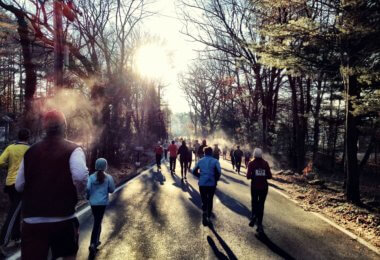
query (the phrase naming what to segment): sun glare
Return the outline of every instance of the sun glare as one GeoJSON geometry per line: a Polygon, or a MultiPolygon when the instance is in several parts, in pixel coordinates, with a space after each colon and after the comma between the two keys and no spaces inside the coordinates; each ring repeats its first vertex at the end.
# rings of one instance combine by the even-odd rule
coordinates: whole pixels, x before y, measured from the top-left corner
{"type": "Polygon", "coordinates": [[[151,44],[147,45],[144,45],[139,48],[136,53],[135,60],[135,64],[138,71],[143,77],[151,78],[155,79],[160,78],[158,79],[164,78],[167,73],[169,73],[170,67],[170,63],[168,55],[164,47],[158,45],[151,44]]]}

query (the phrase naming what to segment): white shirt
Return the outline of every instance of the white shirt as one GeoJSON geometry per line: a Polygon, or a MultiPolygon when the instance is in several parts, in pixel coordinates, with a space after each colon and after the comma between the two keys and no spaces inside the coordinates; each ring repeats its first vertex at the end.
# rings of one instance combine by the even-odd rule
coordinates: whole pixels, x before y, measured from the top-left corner
{"type": "MultiPolygon", "coordinates": [[[[84,152],[82,148],[78,146],[72,153],[69,160],[70,168],[71,173],[73,182],[77,190],[78,194],[81,194],[84,190],[87,184],[88,175],[89,171],[86,165],[86,160],[84,152]]],[[[74,213],[73,215],[64,217],[37,217],[25,218],[24,221],[31,224],[36,223],[42,223],[59,222],[76,217],[74,213]]],[[[25,183],[24,166],[24,161],[22,161],[19,168],[16,180],[15,187],[18,192],[23,192],[25,183]]]]}

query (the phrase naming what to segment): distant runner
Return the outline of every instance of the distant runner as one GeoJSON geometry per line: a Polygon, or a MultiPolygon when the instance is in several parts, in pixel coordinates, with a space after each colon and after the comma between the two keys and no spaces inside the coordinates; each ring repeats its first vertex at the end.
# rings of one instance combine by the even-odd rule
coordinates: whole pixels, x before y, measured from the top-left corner
{"type": "Polygon", "coordinates": [[[223,159],[226,160],[227,152],[227,148],[228,147],[224,146],[223,151],[223,159]]]}
{"type": "Polygon", "coordinates": [[[254,153],[254,160],[251,161],[248,166],[247,179],[251,179],[251,187],[252,209],[252,216],[250,221],[249,226],[253,227],[257,220],[257,230],[259,233],[263,233],[263,228],[262,223],[264,212],[264,206],[266,198],[268,191],[268,184],[267,179],[271,179],[272,177],[271,171],[268,163],[262,157],[262,150],[259,148],[255,148],[254,153]]]}
{"type": "Polygon", "coordinates": [[[178,151],[180,163],[181,169],[181,180],[185,179],[186,181],[187,179],[187,177],[186,177],[188,169],[188,158],[189,150],[187,146],[185,141],[182,141],[182,145],[180,146],[178,151]]]}
{"type": "Polygon", "coordinates": [[[218,144],[215,144],[214,147],[213,153],[213,157],[219,161],[221,150],[219,149],[218,144]]]}
{"type": "Polygon", "coordinates": [[[170,167],[170,171],[172,174],[175,173],[176,163],[177,154],[178,150],[174,140],[173,139],[171,146],[170,144],[168,148],[169,152],[170,167]]]}
{"type": "Polygon", "coordinates": [[[237,148],[234,152],[234,157],[236,168],[237,173],[240,174],[240,170],[242,161],[243,153],[241,149],[240,151],[240,146],[237,146],[237,148]]]}
{"type": "Polygon", "coordinates": [[[198,149],[197,153],[200,160],[203,156],[204,158],[205,151],[204,153],[204,148],[207,147],[207,143],[206,140],[203,140],[202,143],[198,149]]]}
{"type": "Polygon", "coordinates": [[[230,157],[231,161],[232,169],[235,170],[235,161],[234,154],[234,150],[233,147],[230,151],[230,157]]]}
{"type": "Polygon", "coordinates": [[[164,157],[166,161],[168,158],[167,156],[168,152],[168,148],[169,144],[167,140],[166,139],[163,145],[164,153],[164,157]]]}
{"type": "Polygon", "coordinates": [[[195,161],[196,163],[199,159],[198,154],[198,152],[200,145],[198,140],[195,140],[195,143],[193,145],[193,150],[195,157],[195,161]]]}
{"type": "Polygon", "coordinates": [[[251,153],[248,149],[244,154],[245,162],[245,168],[248,169],[248,165],[251,159],[251,153]]]}
{"type": "Polygon", "coordinates": [[[157,170],[161,170],[161,163],[163,152],[163,146],[162,148],[161,144],[159,140],[154,150],[156,159],[157,170]]]}

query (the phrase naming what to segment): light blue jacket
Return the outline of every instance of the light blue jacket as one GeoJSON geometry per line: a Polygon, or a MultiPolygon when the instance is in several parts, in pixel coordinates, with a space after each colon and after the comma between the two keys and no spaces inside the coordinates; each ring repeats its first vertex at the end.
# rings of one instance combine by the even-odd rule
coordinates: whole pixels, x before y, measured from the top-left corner
{"type": "Polygon", "coordinates": [[[221,174],[221,169],[220,162],[216,159],[211,156],[206,155],[206,156],[199,160],[195,166],[193,170],[193,175],[199,168],[200,172],[200,175],[198,185],[201,186],[216,186],[218,180],[216,177],[221,174]],[[218,173],[220,174],[216,174],[216,170],[218,173]]]}
{"type": "Polygon", "coordinates": [[[97,172],[89,176],[87,184],[87,197],[89,201],[90,205],[108,205],[109,201],[109,193],[113,193],[115,189],[115,185],[112,176],[109,175],[105,173],[105,178],[103,183],[98,183],[97,178],[97,172]]]}

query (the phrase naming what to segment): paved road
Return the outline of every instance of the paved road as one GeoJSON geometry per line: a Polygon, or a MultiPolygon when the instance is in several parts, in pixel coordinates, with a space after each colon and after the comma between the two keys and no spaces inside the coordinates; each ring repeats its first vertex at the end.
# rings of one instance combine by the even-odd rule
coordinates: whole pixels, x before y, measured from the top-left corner
{"type": "MultiPolygon", "coordinates": [[[[222,161],[223,173],[215,198],[214,209],[216,217],[211,228],[202,226],[201,221],[200,199],[196,178],[189,174],[187,183],[182,183],[178,175],[179,171],[173,176],[168,172],[167,165],[163,165],[162,173],[156,171],[156,166],[145,172],[129,183],[119,192],[114,195],[104,218],[100,249],[96,259],[258,259],[379,259],[376,254],[312,214],[305,211],[270,188],[266,204],[264,221],[265,235],[261,237],[257,236],[255,229],[248,226],[250,211],[250,200],[249,183],[245,178],[230,171],[229,163],[222,161]]],[[[92,217],[88,214],[81,217],[81,245],[78,259],[88,259],[88,247],[92,222],[92,217]]]]}

